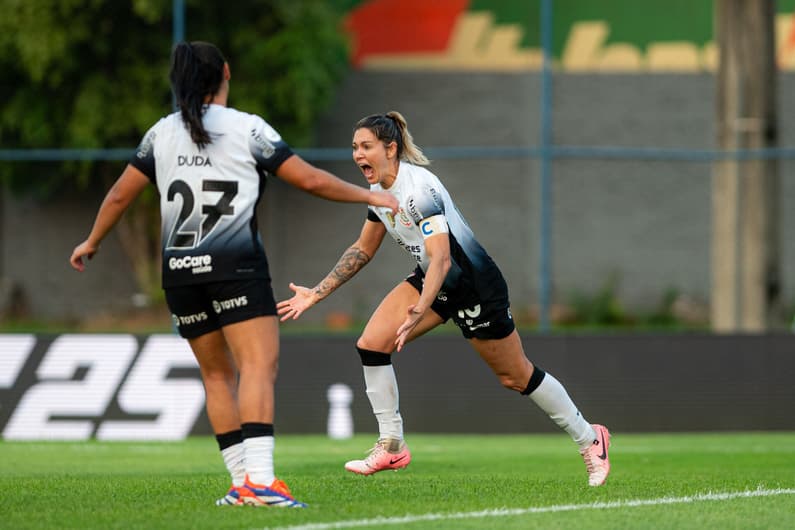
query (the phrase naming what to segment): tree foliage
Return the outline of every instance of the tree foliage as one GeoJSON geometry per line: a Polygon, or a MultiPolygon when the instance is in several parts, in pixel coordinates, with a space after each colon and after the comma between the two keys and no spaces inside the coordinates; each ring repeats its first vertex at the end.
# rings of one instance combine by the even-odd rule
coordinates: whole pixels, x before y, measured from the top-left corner
{"type": "MultiPolygon", "coordinates": [[[[173,109],[168,77],[172,40],[172,0],[0,0],[0,145],[4,148],[130,148],[130,154],[150,126],[173,109]]],[[[347,67],[347,44],[338,15],[322,0],[268,0],[237,2],[215,2],[207,0],[186,0],[185,39],[212,41],[224,52],[232,72],[229,105],[265,117],[293,145],[305,145],[311,138],[313,123],[333,94],[334,88],[347,67]]],[[[53,164],[38,162],[9,162],[0,164],[0,186],[16,192],[27,192],[45,198],[65,191],[88,188],[107,189],[120,173],[125,162],[72,161],[53,164]]],[[[150,188],[121,221],[117,232],[133,266],[141,291],[154,297],[159,291],[159,221],[156,192],[150,188]]]]}
{"type": "MultiPolygon", "coordinates": [[[[172,0],[0,0],[0,71],[3,79],[0,85],[0,144],[5,148],[99,148],[136,146],[148,127],[171,110],[172,102],[167,77],[172,36],[172,0]]],[[[279,0],[214,3],[206,0],[186,0],[186,40],[206,40],[215,43],[225,54],[233,72],[230,105],[264,116],[295,146],[310,141],[312,124],[333,93],[333,89],[347,65],[347,44],[340,28],[340,17],[321,0],[279,0]]],[[[67,165],[67,173],[80,173],[84,180],[95,164],[67,165]]],[[[21,173],[30,173],[19,163],[21,173]]]]}

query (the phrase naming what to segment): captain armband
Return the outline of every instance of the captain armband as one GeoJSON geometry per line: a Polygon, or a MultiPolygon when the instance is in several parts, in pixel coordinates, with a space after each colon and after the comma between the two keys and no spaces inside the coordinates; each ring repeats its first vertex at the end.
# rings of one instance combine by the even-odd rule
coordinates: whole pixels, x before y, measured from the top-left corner
{"type": "Polygon", "coordinates": [[[449,229],[446,220],[445,216],[441,214],[439,214],[423,219],[418,225],[422,234],[424,239],[426,239],[436,234],[449,233],[449,229]]]}

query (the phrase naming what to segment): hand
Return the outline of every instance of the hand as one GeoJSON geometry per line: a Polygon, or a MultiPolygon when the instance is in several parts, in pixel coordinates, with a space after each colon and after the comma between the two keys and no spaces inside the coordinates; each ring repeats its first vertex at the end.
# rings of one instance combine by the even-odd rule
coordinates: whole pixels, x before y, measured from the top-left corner
{"type": "Polygon", "coordinates": [[[389,192],[381,191],[371,191],[371,197],[369,204],[376,206],[389,208],[393,215],[397,213],[399,205],[397,198],[389,192]]]}
{"type": "Polygon", "coordinates": [[[409,305],[407,312],[407,316],[402,325],[398,329],[396,333],[397,337],[395,341],[397,351],[399,352],[407,341],[409,333],[414,329],[421,319],[425,311],[417,309],[416,305],[409,305]]]}
{"type": "Polygon", "coordinates": [[[294,320],[298,319],[303,312],[315,304],[318,300],[317,294],[311,289],[302,286],[298,286],[291,282],[289,285],[290,289],[295,292],[294,296],[288,300],[282,301],[277,304],[277,312],[281,316],[280,321],[283,322],[291,318],[294,320]]]}
{"type": "Polygon", "coordinates": [[[72,267],[78,271],[83,272],[85,269],[84,257],[90,260],[99,248],[87,240],[75,247],[70,258],[70,263],[72,267]]]}

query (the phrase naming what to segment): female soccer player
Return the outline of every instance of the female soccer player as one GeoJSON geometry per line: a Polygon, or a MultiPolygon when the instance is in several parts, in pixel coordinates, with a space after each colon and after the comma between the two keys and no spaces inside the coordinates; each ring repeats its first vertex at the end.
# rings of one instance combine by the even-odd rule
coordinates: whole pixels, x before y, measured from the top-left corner
{"type": "Polygon", "coordinates": [[[476,239],[439,179],[424,167],[430,163],[415,144],[402,115],[393,111],[383,115],[370,115],[355,125],[352,145],[353,157],[373,191],[386,190],[399,200],[398,214],[378,206],[371,207],[359,237],[345,252],[334,268],[321,282],[311,289],[290,283],[295,296],[276,305],[282,321],[296,318],[352,277],[372,259],[387,233],[419,263],[413,273],[388,293],[371,317],[356,345],[363,365],[366,392],[379,425],[379,438],[367,458],[346,463],[345,468],[351,472],[367,475],[383,470],[405,468],[412,458],[403,437],[403,425],[398,404],[398,389],[390,355],[412,340],[452,318],[464,336],[494,372],[504,387],[528,396],[577,442],[586,466],[591,487],[604,484],[610,469],[608,454],[610,435],[605,426],[588,424],[559,381],[528,360],[511,316],[507,286],[499,269],[476,239]]]}
{"type": "Polygon", "coordinates": [[[256,208],[268,174],[273,174],[300,189],[329,200],[364,203],[394,211],[398,201],[387,193],[352,185],[306,162],[294,154],[275,129],[258,116],[227,107],[230,68],[219,49],[207,42],[180,43],[174,47],[169,78],[179,111],[162,118],[147,132],[136,152],[101,204],[89,237],[75,248],[69,261],[77,271],[84,271],[83,258],[91,258],[125,210],[150,182],[158,187],[162,222],[162,278],[166,300],[180,335],[188,340],[198,362],[206,393],[207,413],[233,484],[218,504],[246,504],[291,507],[306,506],[293,498],[287,486],[273,475],[274,383],[276,378],[279,349],[278,321],[266,255],[257,229],[256,208]]]}

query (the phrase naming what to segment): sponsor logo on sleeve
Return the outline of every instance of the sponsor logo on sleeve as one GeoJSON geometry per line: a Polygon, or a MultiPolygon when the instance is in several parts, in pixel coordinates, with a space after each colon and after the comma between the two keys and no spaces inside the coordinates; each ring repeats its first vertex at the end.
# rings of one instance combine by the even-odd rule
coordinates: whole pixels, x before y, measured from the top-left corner
{"type": "Polygon", "coordinates": [[[136,154],[139,159],[144,159],[148,157],[153,147],[153,144],[156,137],[156,133],[154,131],[150,131],[144,138],[141,143],[136,154]]]}
{"type": "Polygon", "coordinates": [[[445,210],[444,207],[444,203],[438,193],[434,188],[428,188],[431,195],[434,205],[438,207],[441,213],[444,214],[445,210]]]}
{"type": "MultiPolygon", "coordinates": [[[[260,131],[255,128],[251,132],[251,136],[253,141],[257,147],[261,150],[262,156],[265,158],[271,158],[275,153],[275,145],[260,131]]],[[[278,137],[278,134],[275,135],[278,137]]]]}

